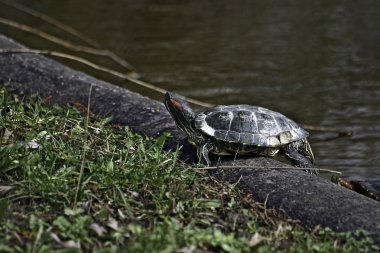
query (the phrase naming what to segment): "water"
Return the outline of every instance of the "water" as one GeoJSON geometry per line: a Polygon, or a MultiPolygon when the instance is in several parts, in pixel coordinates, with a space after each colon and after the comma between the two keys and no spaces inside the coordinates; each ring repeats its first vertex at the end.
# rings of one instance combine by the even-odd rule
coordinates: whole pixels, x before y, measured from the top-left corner
{"type": "MultiPolygon", "coordinates": [[[[380,24],[380,1],[351,1],[345,0],[303,1],[299,0],[289,1],[162,1],[70,0],[62,2],[48,0],[32,1],[23,0],[19,2],[53,17],[79,30],[128,60],[143,74],[145,79],[161,87],[207,102],[217,104],[250,104],[263,106],[281,112],[302,124],[354,130],[354,136],[334,139],[332,134],[313,132],[310,139],[318,166],[339,170],[349,179],[358,179],[364,181],[380,193],[380,109],[380,24]]],[[[1,5],[0,15],[20,21],[59,35],[59,31],[39,21],[1,5]]],[[[0,31],[14,37],[31,47],[60,49],[33,36],[0,26],[0,31]]],[[[161,95],[132,85],[118,83],[155,99],[161,99],[161,95]]],[[[115,82],[112,78],[95,74],[99,77],[115,82]]],[[[81,67],[92,75],[96,73],[81,67]]],[[[110,64],[101,59],[100,63],[110,64]]]]}

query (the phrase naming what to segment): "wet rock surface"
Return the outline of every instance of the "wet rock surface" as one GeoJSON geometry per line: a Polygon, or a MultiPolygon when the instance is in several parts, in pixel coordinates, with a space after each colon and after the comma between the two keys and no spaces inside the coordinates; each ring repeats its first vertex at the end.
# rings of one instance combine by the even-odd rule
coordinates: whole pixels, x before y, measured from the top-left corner
{"type": "MultiPolygon", "coordinates": [[[[25,95],[38,93],[50,103],[64,103],[73,102],[87,105],[91,86],[91,111],[104,117],[113,116],[113,123],[128,126],[137,133],[155,137],[160,135],[164,132],[169,132],[171,136],[166,144],[166,149],[175,149],[177,145],[182,146],[182,152],[181,159],[186,159],[191,162],[196,160],[195,149],[186,142],[185,135],[178,131],[172,119],[161,102],[155,101],[141,95],[99,80],[65,66],[55,61],[42,56],[26,53],[0,54],[0,83],[5,85],[11,91],[20,95],[25,95]]],[[[251,166],[255,169],[248,169],[244,168],[216,170],[211,172],[220,179],[233,183],[239,182],[239,187],[250,190],[257,201],[264,203],[269,207],[283,210],[293,219],[298,219],[304,224],[312,227],[319,224],[340,231],[363,229],[367,230],[379,245],[380,243],[380,203],[336,185],[322,178],[312,176],[305,172],[288,169],[269,169],[267,168],[290,166],[273,159],[261,157],[239,157],[234,161],[230,158],[222,158],[221,165],[251,166]]],[[[23,46],[0,34],[0,48],[19,48],[23,46]]],[[[212,157],[214,162],[220,158],[212,157]]]]}

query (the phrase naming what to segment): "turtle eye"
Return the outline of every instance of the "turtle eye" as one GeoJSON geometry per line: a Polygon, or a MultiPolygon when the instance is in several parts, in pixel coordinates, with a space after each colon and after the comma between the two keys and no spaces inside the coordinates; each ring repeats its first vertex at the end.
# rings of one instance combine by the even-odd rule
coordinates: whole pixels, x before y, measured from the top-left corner
{"type": "Polygon", "coordinates": [[[179,110],[182,110],[183,108],[181,104],[175,100],[174,99],[170,99],[171,103],[179,110]]]}

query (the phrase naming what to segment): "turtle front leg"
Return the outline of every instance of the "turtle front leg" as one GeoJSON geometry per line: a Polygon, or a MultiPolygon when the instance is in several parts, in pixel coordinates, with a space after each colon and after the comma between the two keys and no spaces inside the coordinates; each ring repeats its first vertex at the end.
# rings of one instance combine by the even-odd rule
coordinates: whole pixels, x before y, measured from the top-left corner
{"type": "Polygon", "coordinates": [[[210,143],[206,142],[200,144],[197,150],[197,154],[200,162],[207,165],[208,167],[211,166],[211,161],[209,157],[209,150],[212,145],[210,143]]]}
{"type": "MultiPolygon", "coordinates": [[[[284,151],[283,151],[287,160],[291,162],[293,166],[297,167],[306,168],[312,168],[314,163],[314,158],[310,145],[306,139],[301,139],[301,140],[290,143],[284,147],[284,151]]],[[[318,173],[314,170],[309,170],[305,169],[305,171],[309,173],[314,175],[318,175],[318,173]]]]}

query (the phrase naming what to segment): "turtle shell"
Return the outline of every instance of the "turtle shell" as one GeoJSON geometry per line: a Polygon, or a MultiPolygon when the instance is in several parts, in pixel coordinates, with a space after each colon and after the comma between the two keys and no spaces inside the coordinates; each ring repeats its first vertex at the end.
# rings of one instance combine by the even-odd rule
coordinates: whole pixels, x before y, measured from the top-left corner
{"type": "Polygon", "coordinates": [[[307,137],[308,133],[292,120],[281,114],[261,107],[246,105],[232,105],[228,106],[218,106],[210,109],[197,115],[195,119],[195,127],[205,134],[221,141],[232,142],[249,145],[254,145],[268,147],[281,147],[291,142],[307,137]]]}

